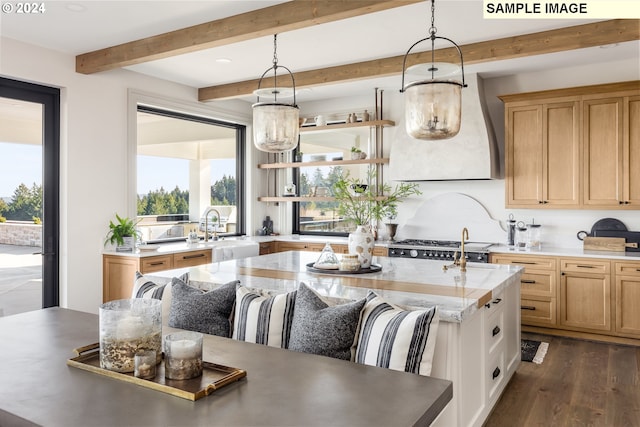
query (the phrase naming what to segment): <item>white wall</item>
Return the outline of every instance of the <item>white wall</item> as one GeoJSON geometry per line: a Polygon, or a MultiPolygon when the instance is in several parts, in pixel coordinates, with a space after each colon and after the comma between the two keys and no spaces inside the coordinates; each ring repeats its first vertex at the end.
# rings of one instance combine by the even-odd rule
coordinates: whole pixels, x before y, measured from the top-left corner
{"type": "MultiPolygon", "coordinates": [[[[102,271],[101,254],[108,223],[115,213],[133,215],[129,201],[130,180],[136,177],[128,173],[128,134],[127,95],[130,88],[197,105],[197,89],[145,76],[125,70],[116,70],[90,75],[76,74],[74,57],[2,37],[0,41],[0,76],[61,88],[61,236],[60,259],[60,306],[95,313],[102,300],[102,271]]],[[[239,116],[247,117],[245,104],[226,102],[221,110],[237,109],[239,116]]],[[[214,118],[217,113],[217,106],[208,107],[201,104],[200,108],[209,109],[214,118]]]]}

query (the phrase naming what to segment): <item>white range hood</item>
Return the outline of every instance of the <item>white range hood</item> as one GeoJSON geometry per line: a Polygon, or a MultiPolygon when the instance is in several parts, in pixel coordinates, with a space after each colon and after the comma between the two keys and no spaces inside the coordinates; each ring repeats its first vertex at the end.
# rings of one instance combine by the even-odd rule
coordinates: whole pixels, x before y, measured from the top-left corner
{"type": "Polygon", "coordinates": [[[431,141],[417,140],[407,134],[404,123],[404,113],[394,129],[396,134],[391,135],[391,145],[389,171],[390,179],[400,181],[459,180],[490,179],[499,177],[499,156],[493,128],[484,100],[483,80],[476,74],[469,74],[464,77],[468,87],[462,90],[462,117],[460,133],[451,139],[431,141]]]}

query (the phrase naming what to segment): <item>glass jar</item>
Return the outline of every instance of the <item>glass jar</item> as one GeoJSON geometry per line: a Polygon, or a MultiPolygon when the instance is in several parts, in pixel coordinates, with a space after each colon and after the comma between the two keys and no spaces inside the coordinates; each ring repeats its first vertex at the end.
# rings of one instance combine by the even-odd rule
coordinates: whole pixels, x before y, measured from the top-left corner
{"type": "Polygon", "coordinates": [[[528,239],[527,247],[534,249],[541,249],[541,224],[537,224],[531,223],[533,224],[528,224],[528,239]]]}
{"type": "Polygon", "coordinates": [[[99,307],[100,367],[112,371],[125,373],[134,372],[135,364],[135,354],[149,350],[154,350],[156,354],[156,364],[160,363],[162,358],[162,340],[161,317],[162,300],[135,298],[111,301],[103,304],[99,307]]]}
{"type": "Polygon", "coordinates": [[[518,250],[523,250],[527,248],[528,241],[528,237],[527,228],[521,220],[516,227],[515,246],[518,250]]]}
{"type": "Polygon", "coordinates": [[[361,265],[357,254],[344,254],[341,258],[339,265],[339,270],[344,271],[358,271],[361,265]]]}
{"type": "Polygon", "coordinates": [[[198,332],[186,331],[169,334],[165,338],[165,377],[170,379],[183,380],[194,378],[201,376],[203,371],[202,357],[203,349],[203,334],[198,332]]]}

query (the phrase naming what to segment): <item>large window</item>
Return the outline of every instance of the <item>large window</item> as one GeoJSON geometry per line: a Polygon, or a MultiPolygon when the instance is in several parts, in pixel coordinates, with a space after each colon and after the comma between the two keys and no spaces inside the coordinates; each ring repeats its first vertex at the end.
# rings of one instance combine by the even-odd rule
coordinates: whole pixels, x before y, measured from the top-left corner
{"type": "Polygon", "coordinates": [[[212,213],[209,218],[209,230],[224,235],[244,234],[244,152],[245,126],[144,106],[138,106],[137,117],[137,210],[143,240],[152,241],[183,238],[193,229],[204,235],[204,211],[211,205],[219,215],[212,213]]]}
{"type": "Polygon", "coordinates": [[[319,235],[345,235],[354,230],[356,225],[344,220],[337,212],[338,203],[333,200],[333,184],[344,174],[366,180],[372,164],[351,161],[352,149],[361,150],[370,157],[375,156],[374,135],[371,128],[365,126],[356,128],[302,132],[299,145],[295,153],[302,153],[302,163],[293,172],[293,180],[299,195],[310,200],[292,203],[293,209],[293,233],[319,235]]]}

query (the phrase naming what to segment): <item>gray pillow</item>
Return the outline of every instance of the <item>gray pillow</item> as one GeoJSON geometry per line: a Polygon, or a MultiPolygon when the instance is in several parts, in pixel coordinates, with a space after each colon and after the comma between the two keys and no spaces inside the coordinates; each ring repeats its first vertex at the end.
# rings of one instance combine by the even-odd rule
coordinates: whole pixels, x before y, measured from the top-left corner
{"type": "Polygon", "coordinates": [[[305,284],[301,282],[297,293],[288,349],[296,351],[321,355],[346,360],[354,360],[355,355],[356,335],[362,311],[366,302],[366,299],[340,305],[330,306],[314,291],[305,284]]]}
{"type": "Polygon", "coordinates": [[[178,278],[173,278],[171,286],[172,297],[170,309],[168,325],[172,327],[225,337],[230,337],[232,329],[230,319],[235,301],[236,285],[240,283],[239,281],[230,282],[210,291],[206,292],[188,285],[178,278]]]}

